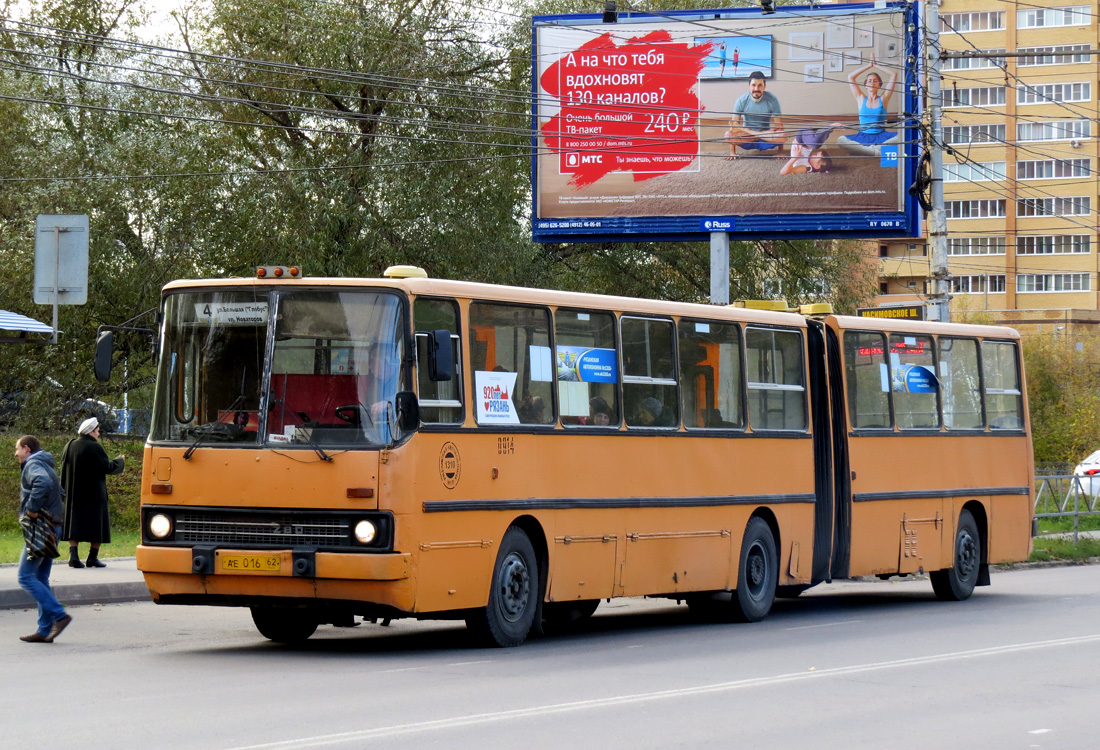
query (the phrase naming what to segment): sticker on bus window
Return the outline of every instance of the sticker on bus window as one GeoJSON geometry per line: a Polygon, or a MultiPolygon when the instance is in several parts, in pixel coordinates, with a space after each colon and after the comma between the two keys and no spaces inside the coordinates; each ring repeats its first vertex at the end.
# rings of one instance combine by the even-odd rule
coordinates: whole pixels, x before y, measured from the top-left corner
{"type": "Polygon", "coordinates": [[[558,345],[557,350],[557,368],[558,380],[562,382],[581,382],[612,383],[617,382],[617,367],[616,350],[610,349],[558,345]]]}
{"type": "Polygon", "coordinates": [[[512,372],[490,371],[475,371],[475,398],[477,422],[481,424],[516,424],[520,423],[512,398],[517,374],[512,372]]]}
{"type": "Polygon", "coordinates": [[[921,365],[906,365],[893,371],[894,380],[893,385],[894,392],[905,393],[935,393],[938,388],[938,380],[932,369],[921,365]]]}

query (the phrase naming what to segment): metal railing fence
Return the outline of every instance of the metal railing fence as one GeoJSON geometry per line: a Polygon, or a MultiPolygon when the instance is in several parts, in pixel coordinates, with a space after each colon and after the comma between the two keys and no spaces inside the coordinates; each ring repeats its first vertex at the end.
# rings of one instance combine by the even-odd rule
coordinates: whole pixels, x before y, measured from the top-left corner
{"type": "Polygon", "coordinates": [[[1036,476],[1035,515],[1037,519],[1073,517],[1072,531],[1054,531],[1040,532],[1040,536],[1071,534],[1075,545],[1081,532],[1080,525],[1082,517],[1100,516],[1100,475],[1092,477],[1069,474],[1036,476]]]}

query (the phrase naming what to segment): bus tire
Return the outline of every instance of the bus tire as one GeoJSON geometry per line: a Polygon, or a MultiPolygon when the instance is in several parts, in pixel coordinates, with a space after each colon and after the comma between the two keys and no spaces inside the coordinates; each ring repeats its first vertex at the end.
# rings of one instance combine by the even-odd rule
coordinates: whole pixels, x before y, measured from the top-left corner
{"type": "Polygon", "coordinates": [[[306,609],[258,607],[250,607],[253,621],[261,635],[275,642],[289,644],[303,643],[317,630],[318,620],[315,614],[306,609]]]}
{"type": "Polygon", "coordinates": [[[977,525],[970,511],[963,509],[960,514],[953,551],[953,564],[951,568],[931,572],[930,577],[935,595],[940,601],[961,601],[970,597],[978,581],[982,558],[981,541],[977,525]]]}
{"type": "Polygon", "coordinates": [[[520,645],[526,638],[534,624],[538,610],[539,588],[539,576],[536,556],[532,545],[526,534],[519,527],[511,526],[503,537],[494,566],[487,605],[466,619],[467,626],[477,641],[487,646],[512,647],[520,645]]]}
{"type": "Polygon", "coordinates": [[[732,598],[734,619],[743,622],[755,622],[763,619],[769,612],[775,599],[778,577],[778,558],[775,541],[769,524],[759,516],[749,520],[742,542],[736,589],[732,598]]]}
{"type": "Polygon", "coordinates": [[[565,632],[577,626],[592,616],[598,607],[601,600],[577,600],[579,601],[547,602],[543,604],[543,619],[545,632],[556,633],[565,632]]]}

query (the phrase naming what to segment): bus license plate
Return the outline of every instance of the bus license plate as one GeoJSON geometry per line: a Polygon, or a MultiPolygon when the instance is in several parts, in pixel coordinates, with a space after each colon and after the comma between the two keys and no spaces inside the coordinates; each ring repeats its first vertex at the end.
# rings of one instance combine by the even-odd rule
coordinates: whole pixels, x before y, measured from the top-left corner
{"type": "Polygon", "coordinates": [[[222,571],[271,571],[278,572],[281,567],[281,557],[276,555],[220,555],[221,567],[222,571]]]}

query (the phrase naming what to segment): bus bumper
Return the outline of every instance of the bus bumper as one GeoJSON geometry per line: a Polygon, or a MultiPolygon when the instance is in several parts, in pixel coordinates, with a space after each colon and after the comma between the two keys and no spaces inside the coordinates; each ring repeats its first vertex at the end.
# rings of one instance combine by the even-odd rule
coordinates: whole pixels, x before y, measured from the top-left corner
{"type": "Polygon", "coordinates": [[[364,554],[321,552],[315,554],[313,576],[305,577],[294,573],[294,553],[290,550],[265,551],[258,554],[256,550],[216,550],[212,572],[196,572],[196,550],[190,547],[157,547],[138,545],[136,552],[137,567],[142,572],[155,602],[185,599],[193,603],[231,603],[238,599],[243,603],[266,597],[370,602],[408,611],[414,606],[410,583],[411,555],[399,553],[385,554],[364,554]],[[259,556],[280,558],[278,570],[227,570],[217,563],[233,556],[259,556]]]}

